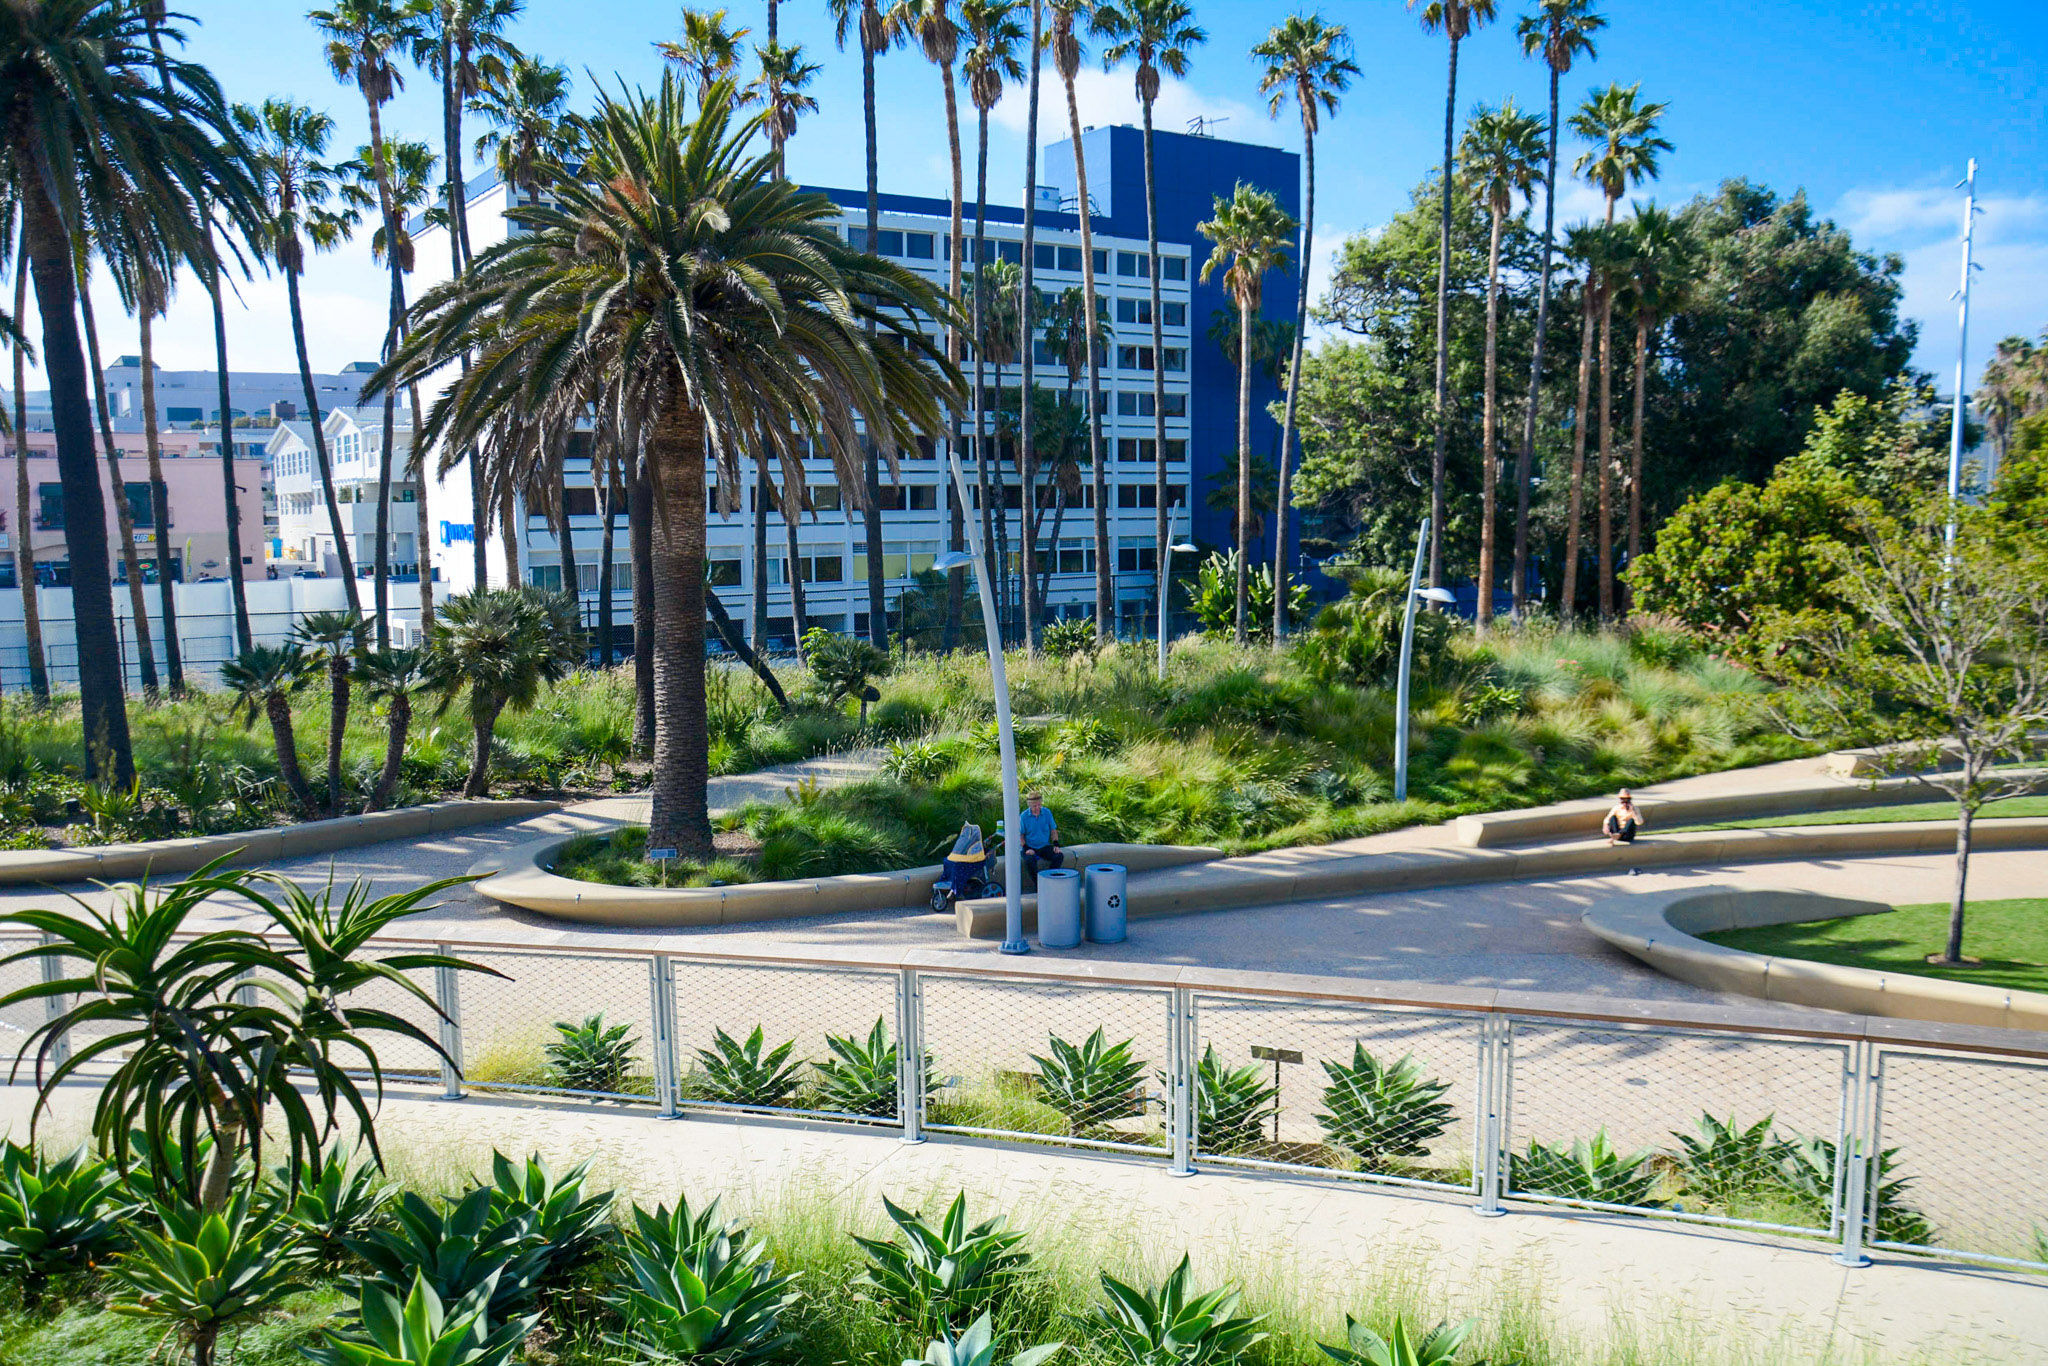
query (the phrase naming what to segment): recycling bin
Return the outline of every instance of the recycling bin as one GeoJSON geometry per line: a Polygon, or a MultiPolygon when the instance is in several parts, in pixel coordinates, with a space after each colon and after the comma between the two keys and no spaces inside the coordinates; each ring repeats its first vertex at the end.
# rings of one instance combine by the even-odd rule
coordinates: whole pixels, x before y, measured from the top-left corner
{"type": "Polygon", "coordinates": [[[1088,864],[1084,871],[1083,896],[1086,905],[1085,920],[1086,937],[1093,943],[1122,943],[1127,938],[1127,871],[1124,865],[1109,863],[1088,864]]]}
{"type": "Polygon", "coordinates": [[[1079,873],[1069,869],[1048,869],[1040,871],[1037,890],[1037,923],[1040,946],[1046,949],[1068,949],[1078,947],[1082,938],[1082,922],[1079,873]]]}

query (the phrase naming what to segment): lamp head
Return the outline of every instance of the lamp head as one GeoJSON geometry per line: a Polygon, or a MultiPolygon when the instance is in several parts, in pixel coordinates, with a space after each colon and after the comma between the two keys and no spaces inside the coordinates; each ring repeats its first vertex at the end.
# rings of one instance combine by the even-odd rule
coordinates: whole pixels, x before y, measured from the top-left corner
{"type": "Polygon", "coordinates": [[[974,562],[974,557],[966,551],[948,551],[939,555],[934,561],[933,568],[941,572],[970,567],[974,562]]]}
{"type": "Polygon", "coordinates": [[[1442,605],[1450,605],[1456,601],[1455,594],[1443,588],[1431,587],[1416,590],[1418,597],[1427,602],[1442,605]]]}
{"type": "Polygon", "coordinates": [[[1175,554],[1198,553],[1198,547],[1191,543],[1182,543],[1169,545],[1169,550],[1175,554]]]}

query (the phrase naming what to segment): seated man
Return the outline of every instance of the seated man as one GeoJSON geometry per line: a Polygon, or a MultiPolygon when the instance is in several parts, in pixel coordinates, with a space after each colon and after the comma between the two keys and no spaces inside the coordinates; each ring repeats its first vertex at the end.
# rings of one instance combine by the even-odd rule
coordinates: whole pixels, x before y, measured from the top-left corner
{"type": "Polygon", "coordinates": [[[1044,808],[1042,793],[1034,791],[1027,795],[1028,808],[1020,816],[1019,823],[1023,866],[1027,875],[1034,883],[1041,866],[1057,869],[1063,866],[1064,857],[1059,845],[1059,832],[1053,815],[1044,808]]]}
{"type": "Polygon", "coordinates": [[[1637,834],[1645,825],[1644,818],[1634,804],[1630,792],[1625,789],[1620,791],[1616,805],[1609,811],[1602,825],[1610,846],[1616,843],[1633,843],[1637,834]]]}

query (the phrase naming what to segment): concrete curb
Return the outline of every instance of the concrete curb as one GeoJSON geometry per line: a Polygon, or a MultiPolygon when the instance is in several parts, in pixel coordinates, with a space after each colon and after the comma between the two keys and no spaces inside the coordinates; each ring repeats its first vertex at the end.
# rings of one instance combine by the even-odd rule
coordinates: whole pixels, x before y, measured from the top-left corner
{"type": "MultiPolygon", "coordinates": [[[[1378,854],[1347,853],[1341,846],[1299,847],[1152,873],[1130,882],[1127,914],[1133,919],[1242,908],[1315,898],[1619,872],[1628,869],[1933,852],[1953,848],[1954,824],[1944,821],[1796,827],[1763,830],[1685,832],[1610,847],[1600,839],[1534,848],[1413,850],[1378,854]]],[[[1981,821],[1972,833],[1974,849],[2048,849],[2048,816],[1981,821]]],[[[999,938],[1003,932],[1003,903],[992,899],[960,904],[962,932],[973,938],[999,938]]],[[[1036,922],[1027,909],[1026,930],[1036,922]]]]}
{"type": "MultiPolygon", "coordinates": [[[[503,904],[575,922],[627,927],[701,927],[763,922],[857,911],[908,909],[928,911],[931,889],[940,872],[938,864],[891,872],[698,888],[617,887],[556,876],[545,864],[554,851],[576,835],[621,828],[634,822],[595,818],[581,831],[548,835],[478,861],[469,871],[482,877],[475,891],[503,904]]],[[[1091,843],[1067,847],[1069,863],[1117,861],[1136,871],[1221,859],[1222,851],[1214,848],[1091,843]]]]}
{"type": "Polygon", "coordinates": [[[1796,891],[1710,886],[1619,896],[1598,902],[1582,914],[1582,924],[1596,936],[1667,975],[1714,990],[1747,995],[1772,1002],[1825,1008],[1856,1014],[1982,1027],[2048,1031],[2048,995],[1922,976],[1757,954],[1708,942],[1695,936],[1731,929],[1806,922],[1891,912],[1890,905],[1796,891]]]}
{"type": "Polygon", "coordinates": [[[144,876],[191,872],[223,856],[236,866],[258,866],[283,858],[298,857],[542,815],[560,810],[563,803],[545,800],[508,799],[451,801],[255,831],[44,851],[0,851],[0,885],[49,884],[88,881],[132,880],[144,876]]]}

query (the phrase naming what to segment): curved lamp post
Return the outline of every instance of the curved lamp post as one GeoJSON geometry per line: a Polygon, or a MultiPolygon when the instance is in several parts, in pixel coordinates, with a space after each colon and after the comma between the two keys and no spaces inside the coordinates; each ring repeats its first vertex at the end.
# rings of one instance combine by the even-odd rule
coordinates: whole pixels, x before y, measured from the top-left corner
{"type": "Polygon", "coordinates": [[[1196,553],[1199,548],[1190,542],[1170,543],[1160,548],[1158,575],[1158,615],[1157,672],[1158,680],[1163,683],[1167,675],[1168,653],[1168,607],[1170,598],[1171,560],[1174,553],[1196,553]]]}
{"type": "Polygon", "coordinates": [[[1418,601],[1426,601],[1439,606],[1450,605],[1456,598],[1450,591],[1438,587],[1420,588],[1419,584],[1430,530],[1430,519],[1426,517],[1421,522],[1404,613],[1404,621],[1397,679],[1394,798],[1398,802],[1407,799],[1409,715],[1413,640],[1418,601]]]}
{"type": "MultiPolygon", "coordinates": [[[[999,626],[975,516],[962,517],[969,545],[966,551],[947,551],[936,558],[933,568],[945,572],[972,565],[982,609],[998,725],[1003,794],[1005,933],[1000,952],[1019,955],[1030,951],[1023,935],[1021,901],[1021,858],[1019,818],[1019,783],[1011,707],[999,626]]],[[[948,455],[956,496],[964,510],[972,505],[957,451],[948,455]]]]}

